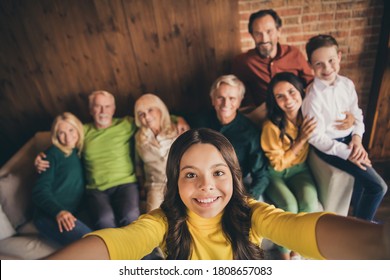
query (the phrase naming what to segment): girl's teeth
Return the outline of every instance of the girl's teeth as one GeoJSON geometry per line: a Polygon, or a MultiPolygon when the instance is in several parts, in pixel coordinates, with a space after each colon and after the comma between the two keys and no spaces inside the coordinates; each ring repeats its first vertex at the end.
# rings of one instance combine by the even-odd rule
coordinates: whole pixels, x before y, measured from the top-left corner
{"type": "Polygon", "coordinates": [[[216,200],[216,198],[209,198],[207,199],[197,199],[198,202],[203,203],[210,203],[216,200]]]}

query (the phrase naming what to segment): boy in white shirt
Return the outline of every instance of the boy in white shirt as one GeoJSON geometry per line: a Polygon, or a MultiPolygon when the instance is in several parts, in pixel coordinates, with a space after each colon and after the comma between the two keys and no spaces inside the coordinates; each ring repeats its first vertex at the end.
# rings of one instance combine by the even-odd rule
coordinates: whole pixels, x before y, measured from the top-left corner
{"type": "Polygon", "coordinates": [[[364,127],[362,111],[358,106],[358,97],[353,82],[346,77],[338,75],[340,69],[341,53],[338,49],[338,42],[331,35],[319,35],[311,38],[306,45],[306,50],[309,62],[314,72],[315,77],[313,82],[307,90],[307,94],[302,106],[302,111],[305,116],[314,117],[317,121],[317,126],[312,136],[309,140],[310,144],[314,146],[317,153],[323,160],[355,177],[353,209],[353,216],[371,221],[388,188],[385,182],[373,169],[367,153],[362,144],[362,138],[364,131],[364,127]],[[351,113],[355,119],[353,126],[342,130],[336,128],[347,112],[351,113]]]}

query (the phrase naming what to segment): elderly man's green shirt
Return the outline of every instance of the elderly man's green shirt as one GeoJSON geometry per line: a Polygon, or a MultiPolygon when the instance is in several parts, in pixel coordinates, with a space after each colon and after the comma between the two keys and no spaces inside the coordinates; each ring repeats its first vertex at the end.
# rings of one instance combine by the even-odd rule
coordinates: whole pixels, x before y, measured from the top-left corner
{"type": "Polygon", "coordinates": [[[103,129],[97,129],[93,123],[85,124],[84,129],[85,136],[83,152],[83,157],[87,181],[87,189],[96,189],[102,191],[122,184],[133,183],[137,181],[133,162],[134,154],[134,150],[132,142],[134,138],[134,134],[136,130],[136,126],[132,117],[129,116],[124,118],[113,118],[111,126],[103,129]]]}

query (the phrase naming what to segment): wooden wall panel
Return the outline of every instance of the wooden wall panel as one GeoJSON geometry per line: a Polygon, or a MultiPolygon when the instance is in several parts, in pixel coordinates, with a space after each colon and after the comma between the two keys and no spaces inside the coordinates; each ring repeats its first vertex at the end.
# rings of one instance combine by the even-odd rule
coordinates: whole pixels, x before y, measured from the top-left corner
{"type": "Polygon", "coordinates": [[[39,0],[35,1],[23,0],[1,0],[0,6],[0,165],[4,163],[15,151],[37,131],[48,129],[54,117],[64,111],[72,111],[83,121],[90,121],[87,104],[87,97],[90,92],[97,89],[105,89],[113,93],[117,100],[117,117],[132,113],[135,99],[145,92],[154,92],[164,100],[172,111],[194,111],[209,105],[208,92],[212,82],[216,77],[228,71],[232,57],[240,52],[238,0],[82,0],[39,0]]]}
{"type": "Polygon", "coordinates": [[[368,147],[370,158],[374,162],[379,163],[379,161],[383,171],[390,165],[390,19],[388,15],[390,11],[390,3],[386,0],[383,7],[385,16],[382,18],[381,27],[379,38],[378,50],[377,50],[375,66],[369,100],[367,113],[365,117],[366,130],[363,144],[368,147]]]}
{"type": "MultiPolygon", "coordinates": [[[[386,161],[390,162],[390,51],[388,52],[387,63],[387,67],[385,71],[382,79],[382,83],[379,94],[378,104],[376,110],[375,109],[374,127],[369,147],[369,153],[372,159],[376,161],[386,161]]],[[[389,50],[390,50],[390,43],[389,45],[389,50]]]]}

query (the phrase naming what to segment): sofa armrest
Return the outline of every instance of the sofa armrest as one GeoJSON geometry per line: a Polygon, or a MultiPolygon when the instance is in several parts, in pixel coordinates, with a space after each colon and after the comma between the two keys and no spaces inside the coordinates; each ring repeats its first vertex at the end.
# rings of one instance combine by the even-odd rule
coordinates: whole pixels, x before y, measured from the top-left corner
{"type": "Polygon", "coordinates": [[[354,177],[343,171],[335,167],[330,165],[324,161],[317,155],[313,149],[311,149],[308,158],[308,162],[316,182],[318,189],[319,198],[325,211],[335,212],[340,215],[346,216],[348,213],[352,195],[354,182],[354,177]]]}
{"type": "Polygon", "coordinates": [[[20,170],[21,168],[32,167],[33,162],[38,153],[43,151],[47,149],[50,145],[50,132],[37,132],[34,137],[27,142],[1,167],[0,172],[0,177],[2,177],[12,173],[16,170],[20,170]]]}
{"type": "Polygon", "coordinates": [[[37,153],[47,148],[50,144],[50,132],[39,132],[31,139],[10,158],[0,170],[0,204],[2,205],[4,213],[5,213],[15,230],[31,218],[31,191],[37,175],[33,163],[37,153]]]}

